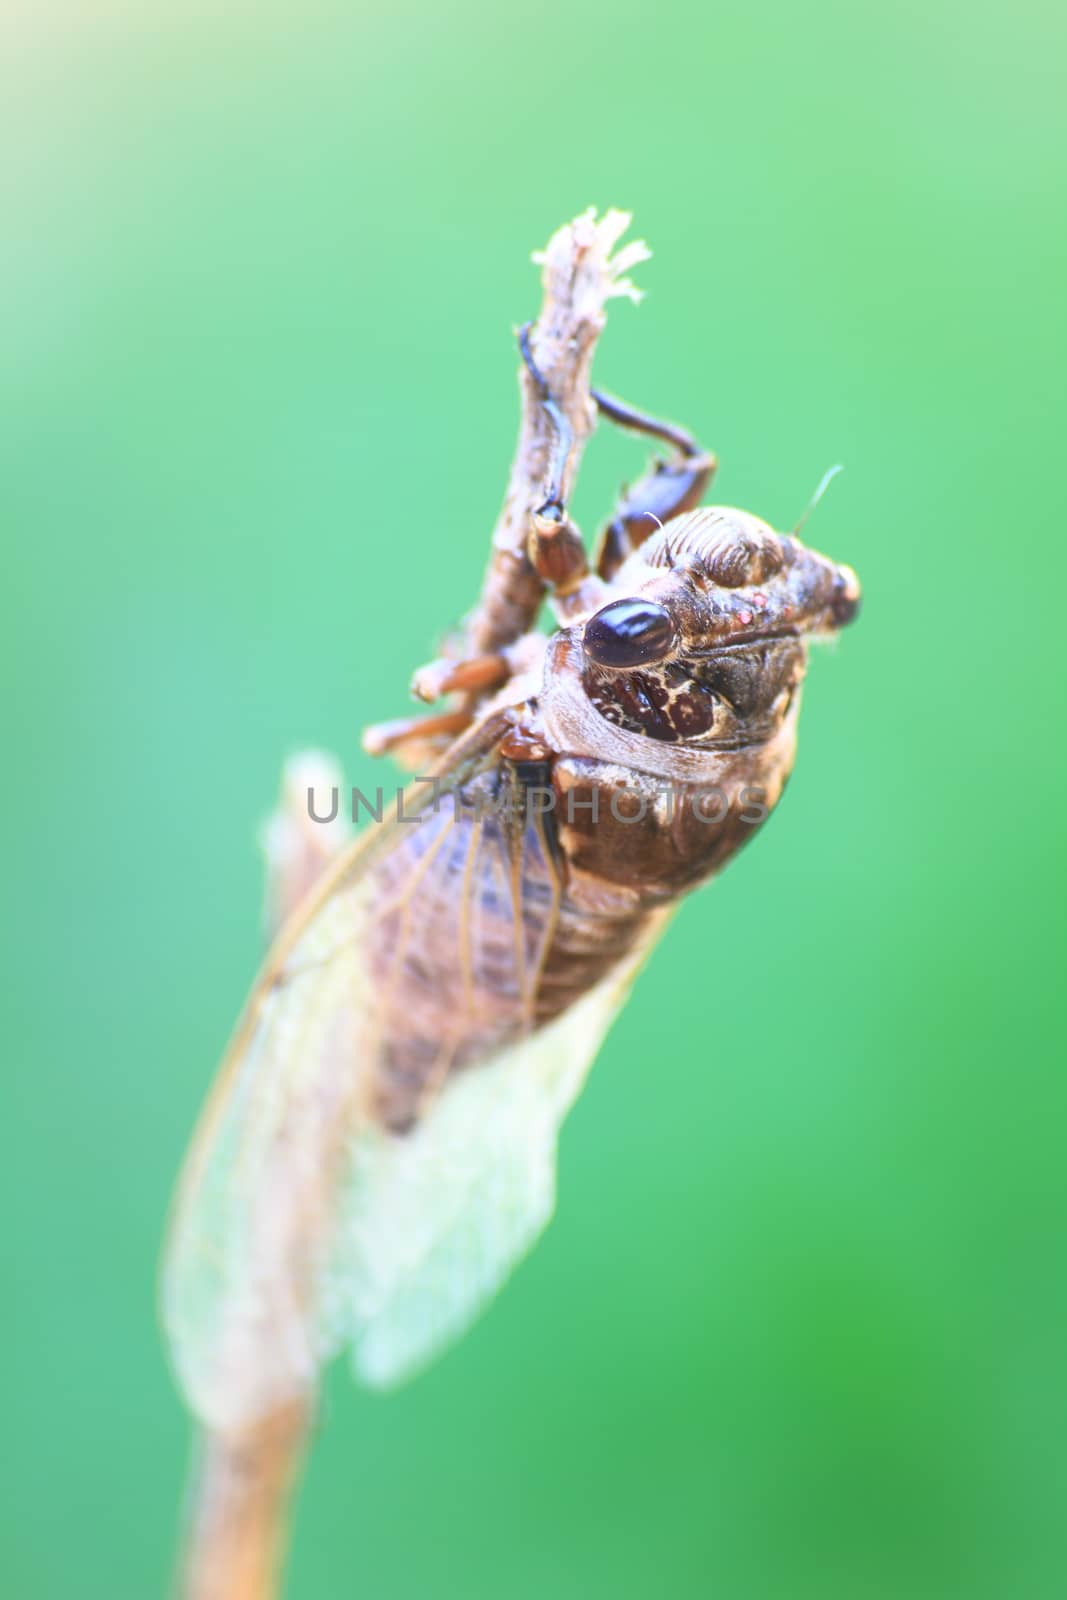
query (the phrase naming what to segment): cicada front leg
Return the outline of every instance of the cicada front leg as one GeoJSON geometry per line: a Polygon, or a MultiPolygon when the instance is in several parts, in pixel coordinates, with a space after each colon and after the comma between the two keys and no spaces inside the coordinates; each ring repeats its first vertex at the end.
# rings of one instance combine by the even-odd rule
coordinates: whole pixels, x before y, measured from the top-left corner
{"type": "Polygon", "coordinates": [[[450,741],[468,728],[472,720],[472,714],[464,708],[424,717],[406,717],[370,725],[364,731],[362,739],[363,747],[368,754],[377,756],[395,752],[413,744],[445,739],[450,741]]]}
{"type": "Polygon", "coordinates": [[[455,660],[444,657],[438,658],[417,670],[412,679],[411,690],[416,698],[431,703],[449,693],[460,692],[475,695],[494,692],[506,682],[512,671],[507,652],[501,651],[455,660]]]}
{"type": "MultiPolygon", "coordinates": [[[[534,357],[530,340],[531,323],[519,330],[519,346],[524,364],[549,425],[551,441],[542,493],[529,514],[526,560],[531,581],[547,596],[561,624],[595,609],[607,595],[606,585],[592,572],[580,532],[566,512],[565,490],[574,442],[573,430],[534,357]]],[[[543,649],[544,635],[523,631],[522,624],[531,621],[520,607],[514,612],[518,626],[494,651],[440,657],[417,670],[411,684],[415,697],[431,703],[451,693],[463,697],[455,708],[426,717],[411,717],[371,726],[363,733],[364,748],[373,755],[392,753],[409,765],[437,752],[472,724],[486,700],[532,666],[543,649]]]]}
{"type": "Polygon", "coordinates": [[[610,582],[629,555],[643,543],[662,523],[699,505],[718,465],[714,453],[703,450],[690,433],[674,424],[656,419],[601,391],[591,391],[600,414],[620,427],[661,441],[671,446],[671,456],[654,458],[647,472],[623,495],[611,519],[600,535],[594,570],[603,579],[610,582]]]}
{"type": "Polygon", "coordinates": [[[573,442],[571,426],[535,362],[529,339],[530,324],[520,330],[519,341],[521,355],[554,431],[554,448],[550,456],[543,499],[531,514],[527,554],[535,571],[546,587],[553,610],[560,624],[565,624],[596,608],[606,597],[606,585],[592,572],[581,533],[567,513],[564,486],[573,442]]]}
{"type": "Polygon", "coordinates": [[[433,759],[473,723],[484,701],[515,677],[528,670],[543,650],[544,638],[540,635],[524,635],[509,649],[458,660],[441,657],[420,668],[413,677],[411,689],[415,697],[429,704],[447,695],[462,695],[461,702],[451,708],[426,716],[411,716],[371,725],[363,731],[363,748],[371,755],[393,754],[412,770],[433,759]]]}

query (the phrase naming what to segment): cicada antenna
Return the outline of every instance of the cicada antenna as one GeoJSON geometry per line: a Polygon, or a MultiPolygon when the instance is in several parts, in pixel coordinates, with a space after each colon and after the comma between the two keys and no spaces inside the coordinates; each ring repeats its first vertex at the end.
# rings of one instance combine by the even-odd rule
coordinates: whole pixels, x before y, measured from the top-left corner
{"type": "MultiPolygon", "coordinates": [[[[676,565],[673,551],[672,551],[669,538],[664,539],[664,552],[667,562],[668,568],[673,571],[676,565]]],[[[646,518],[653,521],[658,531],[664,531],[664,524],[656,514],[650,511],[640,512],[637,520],[646,518]]]]}
{"type": "Polygon", "coordinates": [[[829,468],[824,474],[816,488],[807,506],[792,531],[794,536],[798,535],[811,515],[818,506],[833,479],[844,470],[843,464],[838,463],[829,468]]]}

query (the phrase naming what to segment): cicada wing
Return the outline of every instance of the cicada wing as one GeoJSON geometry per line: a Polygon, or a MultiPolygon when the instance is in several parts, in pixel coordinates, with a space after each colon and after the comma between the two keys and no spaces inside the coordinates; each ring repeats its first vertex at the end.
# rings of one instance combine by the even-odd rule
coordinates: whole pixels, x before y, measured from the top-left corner
{"type": "Polygon", "coordinates": [[[548,1224],[555,1206],[557,1145],[560,1129],[651,942],[647,935],[644,944],[558,1019],[449,1081],[425,1120],[404,1140],[391,1139],[374,1130],[360,1138],[353,1162],[335,1271],[337,1297],[347,1304],[356,1373],[369,1386],[389,1387],[410,1377],[465,1331],[548,1224]]]}
{"type": "Polygon", "coordinates": [[[337,864],[296,925],[283,933],[252,996],[202,1120],[179,1190],[164,1274],[163,1313],[179,1377],[194,1413],[216,1428],[236,1427],[308,1392],[323,1361],[350,1340],[361,1372],[373,1382],[391,1382],[421,1363],[467,1323],[546,1222],[553,1206],[555,1133],[621,997],[631,958],[555,1022],[536,1029],[538,982],[559,908],[560,884],[544,822],[538,814],[517,826],[477,803],[495,792],[501,769],[484,728],[460,750],[436,800],[417,817],[376,827],[337,864]]]}
{"type": "Polygon", "coordinates": [[[371,927],[369,876],[358,857],[349,880],[342,878],[278,962],[269,966],[253,995],[205,1111],[180,1183],[164,1267],[163,1315],[175,1366],[190,1407],[204,1422],[223,1430],[254,1419],[308,1390],[336,1338],[324,1317],[319,1285],[326,1264],[338,1173],[361,1121],[374,1052],[375,1006],[363,949],[371,927]]]}

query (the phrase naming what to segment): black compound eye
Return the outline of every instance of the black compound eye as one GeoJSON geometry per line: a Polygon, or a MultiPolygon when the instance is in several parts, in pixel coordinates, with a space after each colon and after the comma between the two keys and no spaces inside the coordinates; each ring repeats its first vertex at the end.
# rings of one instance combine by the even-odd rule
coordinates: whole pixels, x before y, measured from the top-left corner
{"type": "Polygon", "coordinates": [[[611,603],[593,616],[585,625],[583,643],[586,654],[599,665],[615,668],[633,667],[662,659],[673,649],[676,639],[674,624],[666,608],[650,600],[627,599],[611,603]]]}

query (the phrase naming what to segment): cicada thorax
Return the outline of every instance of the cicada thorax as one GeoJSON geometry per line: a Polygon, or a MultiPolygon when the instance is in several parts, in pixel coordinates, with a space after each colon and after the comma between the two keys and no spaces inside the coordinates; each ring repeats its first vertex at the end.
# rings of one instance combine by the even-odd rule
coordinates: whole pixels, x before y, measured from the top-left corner
{"type": "Polygon", "coordinates": [[[561,850],[583,893],[591,882],[629,893],[643,906],[661,905],[692,889],[722,868],[755,834],[783,793],[795,755],[795,730],[804,660],[803,645],[791,640],[789,653],[762,660],[762,646],[754,644],[729,665],[687,670],[689,685],[660,709],[646,687],[653,674],[646,674],[642,700],[627,694],[614,701],[616,716],[604,717],[594,696],[585,702],[606,730],[601,743],[602,754],[561,754],[553,766],[556,826],[561,850]],[[694,700],[703,709],[701,719],[685,711],[695,732],[681,738],[678,707],[694,700]]]}
{"type": "Polygon", "coordinates": [[[753,837],[780,797],[792,766],[793,752],[793,713],[765,747],[723,753],[699,774],[665,768],[654,772],[636,770],[615,762],[568,756],[560,757],[554,768],[559,836],[572,876],[572,895],[600,916],[597,901],[609,899],[609,891],[632,896],[635,904],[647,908],[667,904],[717,872],[753,837]]]}

